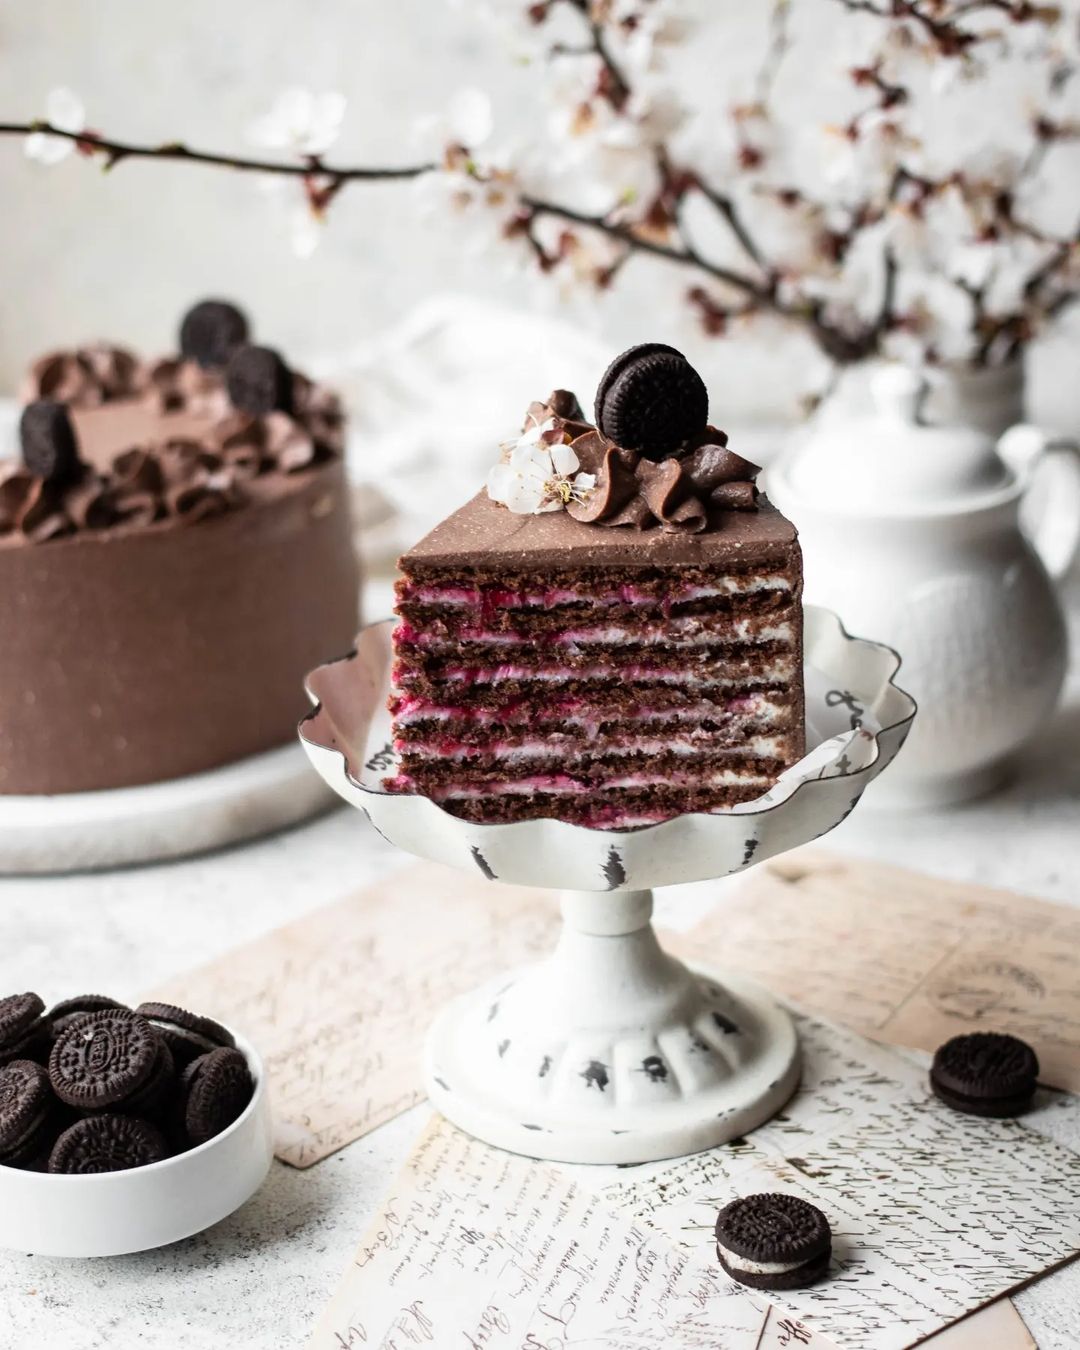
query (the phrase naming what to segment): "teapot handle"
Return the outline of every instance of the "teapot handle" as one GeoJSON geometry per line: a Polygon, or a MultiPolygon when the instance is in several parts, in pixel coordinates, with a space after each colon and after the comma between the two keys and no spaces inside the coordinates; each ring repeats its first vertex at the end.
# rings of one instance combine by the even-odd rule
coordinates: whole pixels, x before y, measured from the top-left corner
{"type": "Polygon", "coordinates": [[[1025,483],[1025,494],[1040,480],[1045,480],[1037,512],[1026,517],[1023,523],[1032,543],[1052,578],[1059,580],[1067,573],[1080,547],[1080,442],[1066,437],[1053,437],[1035,425],[1021,423],[1014,426],[1005,432],[998,444],[999,453],[1025,483]]]}

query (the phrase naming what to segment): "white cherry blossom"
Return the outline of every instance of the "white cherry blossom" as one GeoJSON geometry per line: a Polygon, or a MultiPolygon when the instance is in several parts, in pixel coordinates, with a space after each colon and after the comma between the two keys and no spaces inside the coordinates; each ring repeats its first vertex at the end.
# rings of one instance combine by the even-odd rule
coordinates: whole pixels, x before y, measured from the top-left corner
{"type": "MultiPolygon", "coordinates": [[[[72,90],[64,87],[58,87],[49,92],[46,103],[46,120],[57,129],[77,134],[85,129],[85,110],[82,102],[72,90]]],[[[26,157],[46,165],[54,165],[69,156],[76,149],[76,142],[42,132],[32,132],[23,143],[26,157]]]]}
{"type": "Polygon", "coordinates": [[[578,457],[553,418],[541,423],[535,423],[516,441],[505,446],[502,460],[489,471],[486,489],[490,498],[516,514],[538,514],[561,510],[572,500],[582,501],[595,485],[595,475],[581,472],[578,457]]]}
{"type": "Polygon", "coordinates": [[[299,155],[323,155],[339,137],[347,105],[346,97],[338,92],[316,93],[303,87],[291,87],[279,94],[268,112],[257,118],[248,127],[248,138],[252,143],[272,149],[287,150],[299,155]]]}

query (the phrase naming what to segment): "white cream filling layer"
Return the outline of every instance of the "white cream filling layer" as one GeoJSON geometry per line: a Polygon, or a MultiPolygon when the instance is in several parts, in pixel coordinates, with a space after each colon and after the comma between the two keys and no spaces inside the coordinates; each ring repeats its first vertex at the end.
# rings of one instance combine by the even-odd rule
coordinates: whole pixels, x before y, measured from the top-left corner
{"type": "MultiPolygon", "coordinates": [[[[526,592],[507,598],[500,597],[495,605],[499,609],[549,609],[561,605],[586,602],[591,605],[635,605],[682,604],[704,599],[723,598],[737,595],[791,591],[791,581],[784,573],[766,573],[750,577],[735,575],[719,578],[713,584],[685,586],[666,594],[650,595],[630,585],[622,590],[590,595],[574,589],[555,587],[546,592],[526,592]]],[[[480,607],[485,597],[480,591],[457,587],[417,586],[406,595],[406,602],[443,605],[457,607],[480,607]]]]}
{"type": "MultiPolygon", "coordinates": [[[[690,757],[724,751],[762,758],[781,758],[784,753],[784,740],[780,737],[756,736],[734,744],[718,743],[707,739],[634,737],[610,744],[602,742],[586,750],[587,754],[601,754],[605,757],[622,756],[638,753],[654,755],[670,752],[682,757],[690,757]]],[[[512,746],[462,746],[445,753],[438,745],[430,746],[420,742],[403,742],[400,747],[403,753],[415,758],[460,761],[484,756],[508,764],[562,755],[564,747],[551,745],[549,741],[538,737],[512,746]]],[[[571,753],[562,760],[568,767],[577,758],[571,753]]]]}
{"type": "Polygon", "coordinates": [[[718,1251],[726,1265],[732,1270],[747,1274],[764,1275],[785,1274],[797,1269],[806,1263],[810,1258],[794,1262],[756,1262],[737,1255],[718,1242],[718,1251]]]}
{"type": "MultiPolygon", "coordinates": [[[[443,677],[445,681],[491,684],[512,680],[537,681],[555,685],[579,681],[616,678],[623,682],[648,682],[674,686],[692,686],[704,689],[741,687],[747,683],[748,675],[741,673],[729,677],[703,678],[692,669],[668,670],[637,666],[613,666],[534,668],[508,663],[497,667],[468,668],[447,671],[443,677]]],[[[771,683],[792,680],[794,672],[794,661],[789,657],[779,656],[756,667],[753,673],[754,680],[771,683]]]]}

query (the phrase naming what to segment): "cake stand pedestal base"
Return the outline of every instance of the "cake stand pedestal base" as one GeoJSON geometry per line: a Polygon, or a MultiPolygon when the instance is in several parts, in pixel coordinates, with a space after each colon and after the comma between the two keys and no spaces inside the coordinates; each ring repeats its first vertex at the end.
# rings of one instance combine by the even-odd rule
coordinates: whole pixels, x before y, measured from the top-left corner
{"type": "Polygon", "coordinates": [[[568,891],[562,895],[563,932],[551,957],[511,978],[504,976],[449,1004],[428,1034],[424,1083],[434,1105],[458,1127],[491,1144],[530,1156],[571,1163],[642,1163],[710,1148],[753,1129],[780,1109],[795,1089],[799,1074],[798,1042],[791,1018],[753,984],[734,974],[691,969],[663,952],[651,927],[652,891],[627,890],[610,892],[568,891]]]}

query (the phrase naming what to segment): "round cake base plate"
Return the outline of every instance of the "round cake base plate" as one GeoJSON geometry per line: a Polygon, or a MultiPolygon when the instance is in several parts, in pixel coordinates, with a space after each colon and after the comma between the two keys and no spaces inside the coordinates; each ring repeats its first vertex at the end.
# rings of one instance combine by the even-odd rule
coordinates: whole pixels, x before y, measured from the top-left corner
{"type": "Polygon", "coordinates": [[[691,969],[663,952],[648,921],[652,896],[647,892],[624,892],[595,897],[567,892],[563,899],[564,929],[553,956],[511,978],[504,976],[449,1004],[429,1032],[425,1058],[425,1087],[435,1107],[458,1127],[490,1144],[533,1157],[568,1163],[642,1163],[708,1149],[748,1132],[775,1114],[792,1095],[799,1079],[799,1046],[791,1017],[754,984],[733,973],[691,969]]]}
{"type": "Polygon", "coordinates": [[[0,795],[0,873],[57,873],[162,861],[229,845],[302,822],[334,805],[334,795],[312,770],[300,746],[291,744],[201,774],[138,787],[50,796],[0,795]]]}

